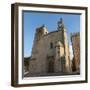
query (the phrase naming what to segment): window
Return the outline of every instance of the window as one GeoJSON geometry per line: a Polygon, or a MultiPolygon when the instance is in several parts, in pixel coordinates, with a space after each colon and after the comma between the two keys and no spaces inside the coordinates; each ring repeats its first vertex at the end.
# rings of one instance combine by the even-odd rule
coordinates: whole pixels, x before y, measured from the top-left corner
{"type": "Polygon", "coordinates": [[[50,49],[54,48],[53,47],[53,43],[51,41],[50,45],[50,49]]]}

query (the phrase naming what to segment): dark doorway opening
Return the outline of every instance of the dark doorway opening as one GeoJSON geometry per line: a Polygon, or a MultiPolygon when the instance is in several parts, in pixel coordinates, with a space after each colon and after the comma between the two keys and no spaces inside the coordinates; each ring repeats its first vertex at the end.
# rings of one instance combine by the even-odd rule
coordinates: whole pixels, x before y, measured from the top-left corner
{"type": "Polygon", "coordinates": [[[61,57],[61,72],[65,72],[65,58],[63,57],[61,57]]]}
{"type": "Polygon", "coordinates": [[[48,59],[48,73],[53,73],[54,71],[54,57],[50,56],[48,59]]]}

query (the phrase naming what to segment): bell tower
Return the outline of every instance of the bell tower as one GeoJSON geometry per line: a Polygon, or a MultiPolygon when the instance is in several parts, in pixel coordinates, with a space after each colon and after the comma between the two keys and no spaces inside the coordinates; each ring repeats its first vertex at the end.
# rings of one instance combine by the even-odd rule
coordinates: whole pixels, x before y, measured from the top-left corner
{"type": "Polygon", "coordinates": [[[58,28],[56,29],[60,30],[62,30],[66,27],[64,27],[64,22],[62,18],[61,17],[59,22],[58,20],[58,28]]]}
{"type": "Polygon", "coordinates": [[[64,58],[62,59],[65,59],[65,63],[64,61],[65,65],[65,69],[66,67],[65,72],[69,72],[70,70],[70,57],[69,48],[67,35],[67,31],[65,27],[64,22],[62,18],[60,18],[60,20],[58,22],[58,28],[56,28],[62,32],[62,43],[64,48],[64,52],[63,56],[64,58]]]}

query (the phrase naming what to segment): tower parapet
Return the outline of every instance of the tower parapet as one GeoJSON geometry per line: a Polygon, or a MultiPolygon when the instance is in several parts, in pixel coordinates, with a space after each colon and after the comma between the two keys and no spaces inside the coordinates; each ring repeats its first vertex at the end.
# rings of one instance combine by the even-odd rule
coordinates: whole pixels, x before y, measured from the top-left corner
{"type": "Polygon", "coordinates": [[[36,41],[40,40],[42,36],[46,35],[48,32],[47,27],[46,29],[45,25],[42,25],[42,26],[36,29],[35,40],[36,41]]]}

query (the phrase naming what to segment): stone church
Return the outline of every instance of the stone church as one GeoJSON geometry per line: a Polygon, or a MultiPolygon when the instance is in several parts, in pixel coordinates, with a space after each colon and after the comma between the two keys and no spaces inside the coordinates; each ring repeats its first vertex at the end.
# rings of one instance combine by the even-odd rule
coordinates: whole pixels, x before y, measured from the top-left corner
{"type": "Polygon", "coordinates": [[[60,74],[65,73],[69,73],[70,71],[70,58],[69,47],[68,43],[67,34],[64,24],[62,17],[58,22],[57,25],[57,29],[55,31],[49,32],[48,31],[46,27],[45,26],[45,25],[40,26],[42,27],[36,28],[36,31],[33,43],[32,51],[31,55],[30,62],[29,70],[31,75],[45,75],[49,73],[60,73],[58,74],[62,73],[60,74]]]}

